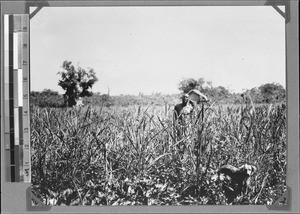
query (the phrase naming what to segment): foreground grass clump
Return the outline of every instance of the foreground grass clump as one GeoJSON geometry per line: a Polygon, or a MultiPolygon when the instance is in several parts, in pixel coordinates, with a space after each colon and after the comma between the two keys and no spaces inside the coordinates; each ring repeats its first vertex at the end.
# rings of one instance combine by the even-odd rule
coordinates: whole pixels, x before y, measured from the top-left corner
{"type": "Polygon", "coordinates": [[[197,109],[183,126],[173,122],[171,106],[159,107],[152,107],[132,106],[124,108],[109,108],[93,107],[57,109],[33,107],[31,111],[31,146],[32,168],[32,187],[35,194],[44,200],[45,204],[58,205],[176,205],[227,204],[221,188],[221,183],[212,179],[219,167],[226,164],[237,166],[247,163],[257,166],[258,170],[252,177],[248,193],[235,199],[234,204],[272,204],[285,192],[286,162],[286,112],[284,105],[261,105],[249,110],[245,106],[231,106],[207,107],[202,117],[201,108],[197,109]]]}

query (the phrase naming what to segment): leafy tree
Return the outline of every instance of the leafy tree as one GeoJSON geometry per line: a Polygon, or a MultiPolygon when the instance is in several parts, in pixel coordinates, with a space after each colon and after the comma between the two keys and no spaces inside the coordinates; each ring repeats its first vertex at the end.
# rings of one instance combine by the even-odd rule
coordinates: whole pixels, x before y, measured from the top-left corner
{"type": "Polygon", "coordinates": [[[203,85],[204,87],[205,82],[204,78],[200,78],[197,80],[196,80],[192,78],[188,78],[183,80],[179,83],[179,87],[178,88],[179,90],[185,92],[183,93],[188,93],[189,91],[193,89],[197,89],[201,91],[203,90],[203,85]]]}
{"type": "Polygon", "coordinates": [[[282,85],[281,85],[277,83],[268,83],[260,86],[259,89],[261,93],[263,101],[264,102],[270,103],[271,102],[281,101],[285,99],[285,94],[286,92],[282,85]]]}
{"type": "Polygon", "coordinates": [[[230,92],[226,88],[222,86],[218,86],[217,88],[216,86],[216,89],[218,97],[221,97],[224,98],[222,97],[226,98],[230,96],[230,92]]]}
{"type": "Polygon", "coordinates": [[[64,61],[62,66],[63,70],[57,73],[61,76],[61,80],[59,80],[58,85],[62,87],[65,91],[64,98],[66,102],[69,107],[75,106],[79,97],[91,96],[92,94],[90,90],[94,84],[98,80],[93,69],[86,70],[78,66],[76,70],[71,61],[67,61],[64,61]]]}

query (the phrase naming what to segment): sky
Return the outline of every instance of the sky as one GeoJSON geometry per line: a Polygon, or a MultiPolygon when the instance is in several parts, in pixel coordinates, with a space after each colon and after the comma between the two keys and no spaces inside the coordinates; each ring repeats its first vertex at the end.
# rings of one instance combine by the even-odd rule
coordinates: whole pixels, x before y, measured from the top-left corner
{"type": "Polygon", "coordinates": [[[270,6],[188,6],[184,7],[174,6],[153,7],[73,7],[69,8],[45,7],[30,20],[31,91],[39,91],[50,89],[63,93],[62,89],[58,86],[59,76],[57,72],[62,71],[61,66],[64,60],[72,61],[73,65],[85,68],[93,68],[99,80],[95,84],[92,89],[93,92],[107,93],[111,95],[130,94],[136,95],[140,93],[147,94],[157,93],[168,94],[179,93],[178,83],[186,78],[204,79],[212,82],[213,86],[224,86],[232,92],[239,92],[268,83],[275,82],[285,86],[285,27],[284,18],[270,6]]]}

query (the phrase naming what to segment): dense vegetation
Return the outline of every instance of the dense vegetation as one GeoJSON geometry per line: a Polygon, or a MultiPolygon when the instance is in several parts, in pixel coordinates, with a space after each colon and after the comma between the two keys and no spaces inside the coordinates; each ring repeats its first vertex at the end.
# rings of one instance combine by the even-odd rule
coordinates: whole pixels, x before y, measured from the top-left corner
{"type": "Polygon", "coordinates": [[[66,106],[65,105],[65,102],[62,95],[61,96],[58,92],[50,90],[51,89],[47,89],[41,92],[33,91],[30,94],[30,102],[31,106],[38,106],[42,108],[45,107],[53,107],[57,108],[66,106]]]}
{"type": "Polygon", "coordinates": [[[173,106],[168,104],[159,106],[151,105],[133,105],[131,101],[129,107],[113,106],[107,107],[103,105],[99,107],[89,105],[82,108],[41,108],[34,105],[31,109],[31,146],[32,168],[32,187],[36,195],[43,199],[46,204],[57,205],[149,205],[226,204],[220,181],[212,179],[219,167],[225,164],[237,166],[247,163],[257,166],[258,171],[251,177],[250,190],[247,194],[236,198],[233,204],[272,204],[285,192],[286,164],[286,110],[284,104],[262,104],[253,106],[231,105],[206,106],[203,120],[198,118],[202,111],[199,106],[186,124],[180,125],[172,120],[173,106]]]}
{"type": "Polygon", "coordinates": [[[235,198],[233,204],[271,204],[282,195],[285,190],[286,164],[286,127],[285,90],[280,84],[270,83],[245,91],[252,101],[246,102],[244,94],[231,92],[222,86],[214,87],[202,78],[196,80],[191,78],[180,81],[178,89],[185,93],[193,89],[198,89],[209,97],[210,103],[203,108],[198,104],[192,115],[187,117],[180,123],[173,118],[174,105],[178,103],[180,94],[165,95],[158,93],[150,95],[125,95],[113,96],[97,93],[93,94],[90,90],[97,79],[93,71],[73,67],[71,63],[65,60],[59,84],[66,92],[63,96],[52,90],[45,90],[41,92],[31,92],[31,131],[32,187],[36,195],[43,199],[45,204],[58,205],[173,205],[228,204],[221,186],[225,182],[215,178],[217,170],[226,163],[237,167],[246,163],[254,166],[259,170],[250,178],[249,191],[235,198]],[[68,108],[64,106],[74,106],[78,97],[83,97],[84,107],[68,108]]]}
{"type": "MultiPolygon", "coordinates": [[[[167,104],[174,105],[178,100],[180,94],[165,95],[160,93],[154,93],[150,95],[145,95],[141,93],[137,96],[133,95],[126,95],[110,96],[109,94],[91,93],[82,99],[85,105],[104,106],[108,107],[111,106],[119,106],[126,107],[134,105],[150,105],[163,106],[167,104]]],[[[208,96],[211,101],[220,104],[240,104],[245,103],[241,97],[242,93],[232,93],[227,89],[222,86],[214,87],[210,83],[200,79],[197,81],[193,79],[186,79],[179,84],[179,90],[183,92],[188,92],[190,89],[195,88],[208,96]]],[[[260,104],[261,103],[266,103],[283,102],[285,99],[285,90],[281,85],[274,83],[268,83],[246,91],[251,97],[254,103],[260,104]]],[[[59,95],[58,92],[52,91],[48,89],[41,92],[31,92],[31,104],[35,106],[44,107],[63,107],[67,105],[66,95],[59,95]]],[[[80,94],[76,95],[78,99],[80,94]]]]}

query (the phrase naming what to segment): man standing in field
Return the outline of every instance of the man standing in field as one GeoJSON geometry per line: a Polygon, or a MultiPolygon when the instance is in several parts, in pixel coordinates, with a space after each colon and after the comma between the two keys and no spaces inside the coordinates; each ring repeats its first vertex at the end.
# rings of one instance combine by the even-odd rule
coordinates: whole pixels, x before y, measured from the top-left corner
{"type": "Polygon", "coordinates": [[[206,95],[202,94],[199,90],[194,89],[186,93],[181,97],[182,99],[182,103],[176,105],[174,111],[174,119],[180,123],[182,122],[184,115],[187,115],[192,113],[195,106],[195,104],[199,104],[204,102],[208,102],[208,99],[206,95]]]}
{"type": "Polygon", "coordinates": [[[189,96],[188,94],[184,94],[181,98],[182,99],[182,103],[176,105],[174,109],[174,117],[175,121],[180,120],[178,121],[182,122],[183,116],[184,115],[190,114],[193,110],[194,106],[194,104],[193,102],[189,100],[189,96]]]}
{"type": "MultiPolygon", "coordinates": [[[[181,97],[182,99],[182,103],[176,105],[174,109],[174,114],[175,130],[178,140],[181,140],[186,133],[189,124],[191,124],[192,120],[191,121],[191,116],[196,104],[199,104],[204,102],[208,102],[208,98],[198,90],[194,89],[190,91],[188,92],[190,93],[186,93],[181,97]]],[[[185,147],[184,143],[180,146],[178,143],[179,150],[182,152],[184,151],[184,147],[185,147]],[[179,147],[183,146],[183,148],[179,147]]],[[[202,104],[202,116],[203,114],[203,106],[202,104]]]]}
{"type": "Polygon", "coordinates": [[[176,105],[174,109],[174,119],[176,130],[176,134],[179,139],[180,140],[186,133],[187,128],[189,124],[191,124],[192,113],[195,107],[195,104],[197,104],[197,102],[194,98],[190,92],[192,91],[188,92],[190,93],[186,93],[181,96],[182,101],[181,103],[176,105]]]}
{"type": "MultiPolygon", "coordinates": [[[[187,94],[183,94],[183,95],[181,98],[182,102],[181,103],[176,105],[174,109],[174,114],[175,130],[178,140],[181,140],[186,131],[186,125],[188,125],[187,118],[188,115],[191,114],[194,108],[194,103],[190,100],[189,99],[189,95],[187,94]]],[[[185,149],[185,144],[183,143],[177,144],[177,146],[180,153],[183,154],[183,153],[185,149]]]]}

